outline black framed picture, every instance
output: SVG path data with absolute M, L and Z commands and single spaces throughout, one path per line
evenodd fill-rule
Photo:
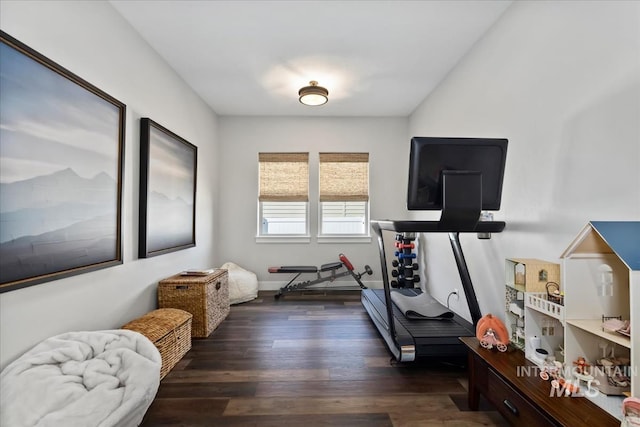
M 139 258 L 145 258 L 180 250 L 195 246 L 195 217 L 197 169 L 197 147 L 149 118 L 142 118 L 140 134 L 140 195 L 139 218 Z
M 116 265 L 122 263 L 121 216 L 125 122 L 126 105 L 7 34 L 0 31 L 0 191 L 0 293 Z

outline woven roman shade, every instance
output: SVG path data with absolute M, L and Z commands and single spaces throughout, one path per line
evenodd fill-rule
M 309 157 L 309 153 L 259 153 L 259 199 L 261 202 L 268 201 L 308 201 L 309 175 L 308 161 Z
M 320 182 L 319 196 L 321 202 L 336 201 L 369 201 L 369 153 L 319 153 L 319 168 Z

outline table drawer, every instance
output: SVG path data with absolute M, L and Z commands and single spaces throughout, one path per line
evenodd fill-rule
M 487 397 L 496 407 L 501 414 L 513 425 L 520 425 L 530 427 L 555 426 L 556 424 L 549 420 L 544 413 L 538 410 L 505 381 L 492 369 L 488 369 L 487 388 Z

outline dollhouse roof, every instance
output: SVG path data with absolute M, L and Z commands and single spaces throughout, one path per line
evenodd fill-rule
M 562 259 L 575 253 L 615 253 L 630 270 L 640 270 L 640 221 L 591 221 L 579 234 L 578 236 L 564 252 L 561 257 Z

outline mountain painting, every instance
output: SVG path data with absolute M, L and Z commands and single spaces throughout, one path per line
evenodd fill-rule
M 125 105 L 6 34 L 0 33 L 0 293 L 121 263 L 120 212 Z
M 195 210 L 197 147 L 148 118 L 141 118 L 141 152 L 139 254 L 141 258 L 154 256 L 195 246 Z

